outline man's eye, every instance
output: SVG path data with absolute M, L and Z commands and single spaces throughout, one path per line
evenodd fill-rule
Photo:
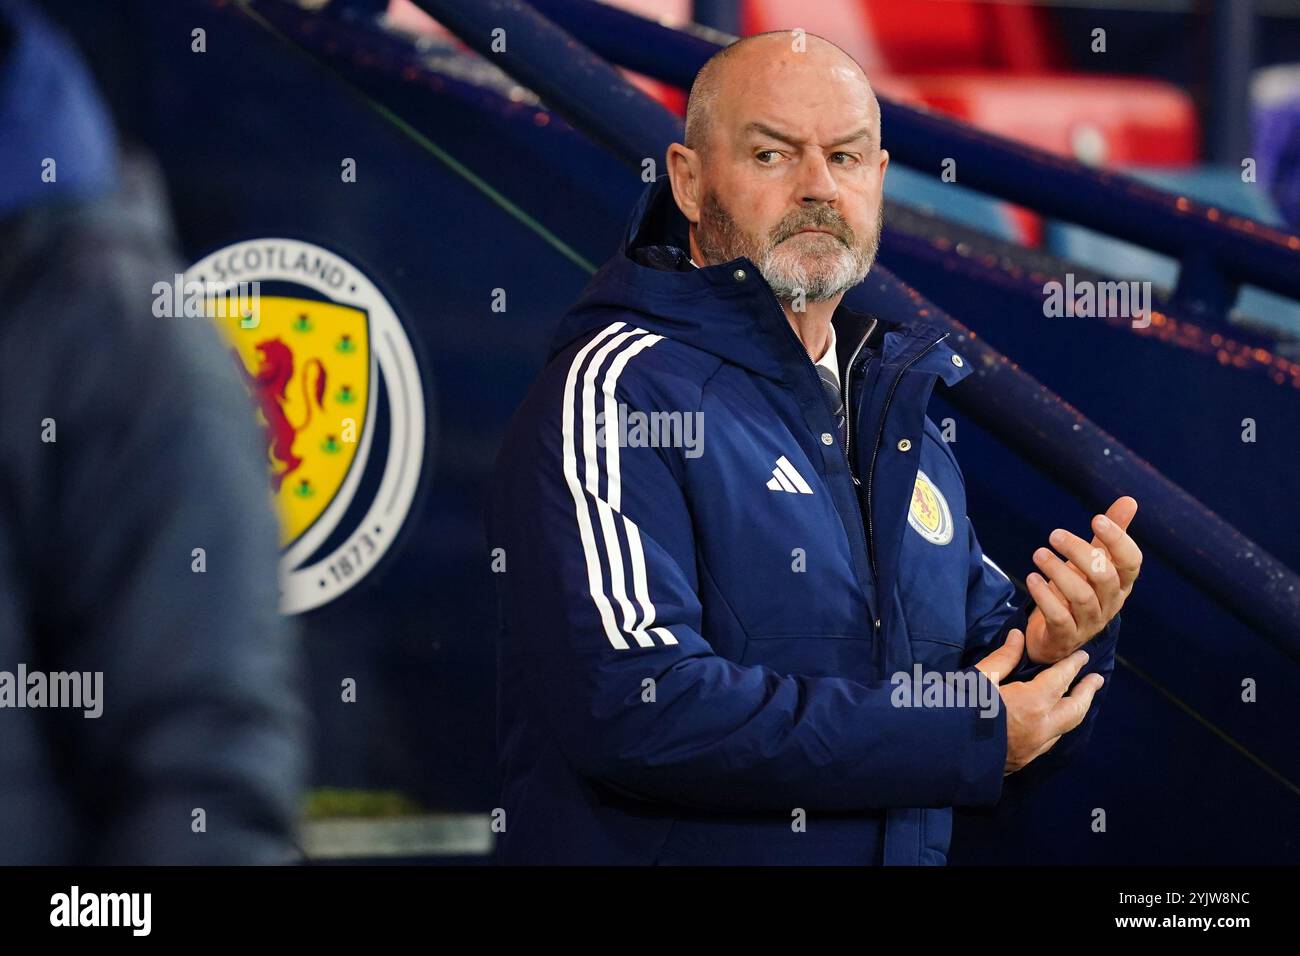
M 856 161 L 856 157 L 852 154 L 844 152 L 837 152 L 832 154 L 832 158 L 837 157 L 844 157 L 846 161 L 841 163 L 841 165 L 847 165 L 851 162 Z
M 767 164 L 771 163 L 767 160 L 763 158 L 766 156 L 770 156 L 774 157 L 779 155 L 778 151 L 769 149 L 757 151 L 755 157 L 760 163 Z

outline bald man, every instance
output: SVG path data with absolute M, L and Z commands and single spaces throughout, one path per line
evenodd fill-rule
M 773 33 L 734 42 L 703 66 L 691 90 L 684 143 L 668 147 L 666 174 L 645 190 L 619 250 L 601 269 L 559 326 L 547 366 L 511 422 L 494 474 L 488 518 L 489 543 L 501 560 L 498 696 L 501 797 L 499 860 L 506 863 L 935 864 L 946 862 L 953 807 L 997 804 L 1007 775 L 1043 776 L 1087 743 L 1113 664 L 1121 608 L 1138 573 L 1142 554 L 1126 531 L 1138 504 L 1127 496 L 1093 519 L 1091 541 L 1058 528 L 1035 554 L 1026 602 L 981 548 L 968 516 L 959 464 L 924 410 L 938 380 L 951 388 L 972 371 L 935 326 L 855 313 L 841 299 L 869 273 L 879 244 L 888 153 L 881 148 L 880 107 L 860 66 L 835 46 L 812 35 Z

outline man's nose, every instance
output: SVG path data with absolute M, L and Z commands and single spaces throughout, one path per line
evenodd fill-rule
M 831 203 L 838 198 L 838 186 L 825 157 L 818 151 L 808 156 L 801 164 L 802 177 L 799 186 L 802 203 L 817 202 Z

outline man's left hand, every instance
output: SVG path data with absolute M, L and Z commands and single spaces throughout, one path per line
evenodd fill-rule
M 1091 543 L 1062 529 L 1055 530 L 1048 540 L 1068 561 L 1044 547 L 1034 553 L 1034 562 L 1043 574 L 1031 573 L 1027 579 L 1028 588 L 1037 605 L 1026 626 L 1026 647 L 1030 660 L 1036 663 L 1054 663 L 1065 658 L 1100 633 L 1125 603 L 1140 569 L 1143 555 L 1126 530 L 1138 508 L 1135 498 L 1125 496 L 1116 500 L 1104 515 L 1094 516 L 1092 525 L 1095 535 Z

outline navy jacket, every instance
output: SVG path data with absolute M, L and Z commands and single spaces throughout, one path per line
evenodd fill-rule
M 560 325 L 549 362 L 509 427 L 496 467 L 488 520 L 500 594 L 498 730 L 504 823 L 498 858 L 507 863 L 941 864 L 947 860 L 953 805 L 992 806 L 1002 796 L 1007 720 L 995 687 L 972 666 L 1027 618 L 1010 580 L 983 554 L 967 512 L 962 473 L 925 408 L 937 381 L 952 387 L 972 371 L 932 325 L 892 323 L 840 307 L 833 320 L 851 430 L 847 449 L 840 443 L 818 374 L 765 281 L 747 258 L 696 270 L 687 262 L 686 226 L 663 176 L 640 199 L 620 251 L 604 265 Z M 961 706 L 899 707 L 900 678 L 916 667 L 948 674 L 981 694 Z M 1090 646 L 1089 671 L 1111 674 L 1118 618 Z M 1102 694 L 1081 727 L 1064 736 L 1050 755 L 1057 766 L 1088 739 Z M 1012 679 L 1026 679 L 1043 669 L 1024 658 Z M 659 412 L 659 440 L 649 429 Z

